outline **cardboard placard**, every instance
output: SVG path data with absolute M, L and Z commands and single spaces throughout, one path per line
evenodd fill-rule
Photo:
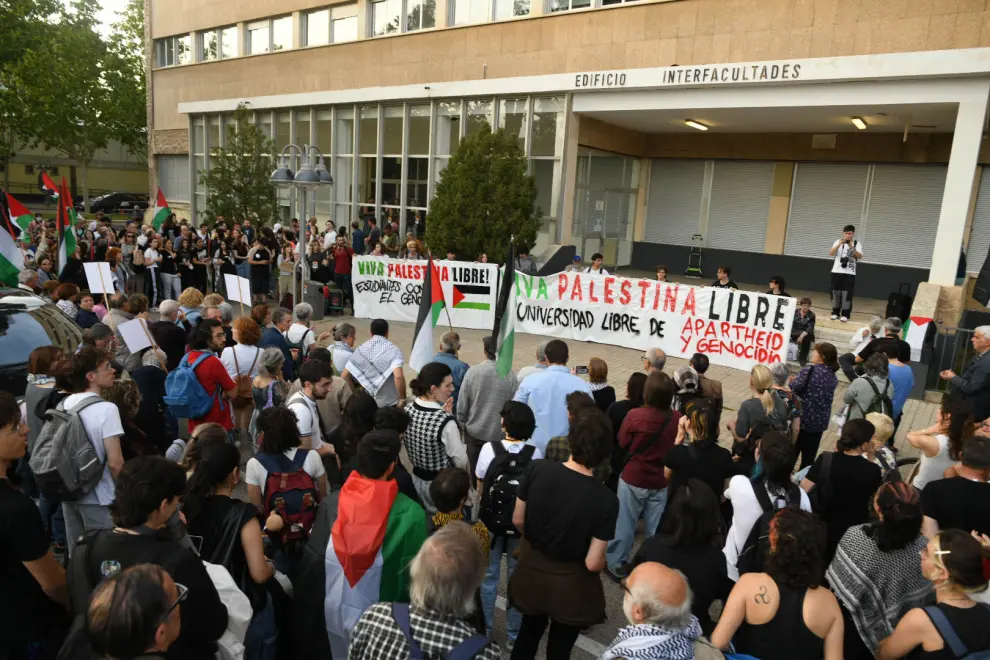
M 252 305 L 251 292 L 251 284 L 249 279 L 228 273 L 224 275 L 228 301 L 233 301 L 248 305 Z
M 87 285 L 90 292 L 94 294 L 104 294 L 111 295 L 115 293 L 113 282 L 113 276 L 108 262 L 97 262 L 95 263 L 87 262 L 83 264 L 87 281 Z
M 141 318 L 137 318 L 118 325 L 117 330 L 131 353 L 135 354 L 151 346 L 155 345 L 148 328 L 146 320 Z

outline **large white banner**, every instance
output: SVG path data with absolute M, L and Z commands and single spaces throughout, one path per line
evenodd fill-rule
M 417 319 L 427 261 L 412 261 L 370 256 L 354 256 L 353 260 L 352 281 L 354 292 L 354 314 L 360 318 L 380 318 L 391 321 L 405 321 L 415 323 Z M 435 261 L 450 316 L 450 323 L 454 328 L 491 329 L 494 324 L 498 270 L 497 264 L 444 261 Z M 448 325 L 447 312 L 442 312 L 438 325 Z
M 749 292 L 658 282 L 650 280 L 567 272 L 545 277 L 530 276 L 516 272 L 514 310 L 517 332 L 592 342 L 643 350 L 656 346 L 670 356 L 688 358 L 698 351 L 709 356 L 711 363 L 747 370 L 757 363 L 768 364 L 785 360 L 796 306 L 796 299 Z M 416 322 L 427 261 L 396 260 L 384 257 L 354 256 L 353 280 L 356 317 Z M 454 328 L 491 329 L 494 323 L 498 270 L 495 264 L 440 261 L 436 262 L 451 321 Z M 439 323 L 446 325 L 445 313 Z
M 644 350 L 653 347 L 660 348 L 668 355 L 688 358 L 697 352 L 705 353 L 713 363 L 746 370 L 758 363 L 767 364 L 785 360 L 796 304 L 795 299 L 756 293 L 627 278 L 564 272 L 550 277 L 532 277 L 516 272 L 515 318 L 518 332 L 609 344 Z

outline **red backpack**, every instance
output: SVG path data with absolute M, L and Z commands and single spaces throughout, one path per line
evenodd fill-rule
M 258 453 L 255 457 L 268 472 L 263 493 L 264 516 L 266 520 L 274 510 L 285 522 L 282 529 L 277 532 L 268 531 L 272 538 L 286 544 L 295 541 L 306 542 L 316 517 L 319 494 L 315 481 L 303 468 L 309 450 L 298 448 L 292 460 L 282 454 L 277 455 Z

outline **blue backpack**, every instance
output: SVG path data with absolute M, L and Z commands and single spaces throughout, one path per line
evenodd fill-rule
M 211 394 L 207 392 L 196 376 L 195 370 L 203 361 L 212 356 L 210 352 L 203 352 L 193 363 L 189 364 L 189 354 L 184 355 L 177 368 L 169 373 L 166 379 L 166 394 L 163 399 L 170 411 L 176 418 L 195 419 L 203 418 L 211 409 L 218 392 Z

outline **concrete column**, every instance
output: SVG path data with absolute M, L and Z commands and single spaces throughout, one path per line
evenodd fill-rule
M 766 228 L 764 254 L 783 254 L 784 250 L 795 163 L 787 162 L 777 162 L 774 166 L 771 190 L 771 197 Z
M 247 30 L 247 22 L 240 22 L 235 26 L 237 27 L 238 39 L 237 56 L 244 56 L 248 54 L 247 45 L 247 39 L 248 35 Z
M 568 126 L 563 159 L 564 173 L 560 193 L 563 197 L 563 204 L 562 221 L 557 234 L 557 244 L 564 245 L 570 244 L 572 237 L 573 220 L 575 205 L 576 177 L 580 115 L 571 112 L 568 122 Z
M 945 286 L 954 285 L 971 198 L 986 111 L 986 98 L 979 101 L 960 102 L 955 128 L 929 277 L 930 282 Z
M 296 11 L 291 14 L 292 22 L 292 29 L 293 39 L 292 48 L 297 49 L 303 47 L 304 37 L 303 33 L 304 27 L 303 15 L 301 11 Z
M 640 164 L 640 170 L 639 183 L 637 191 L 637 202 L 633 234 L 632 238 L 633 242 L 641 242 L 644 240 L 647 221 L 649 186 L 652 160 L 648 158 L 643 158 L 639 160 Z

